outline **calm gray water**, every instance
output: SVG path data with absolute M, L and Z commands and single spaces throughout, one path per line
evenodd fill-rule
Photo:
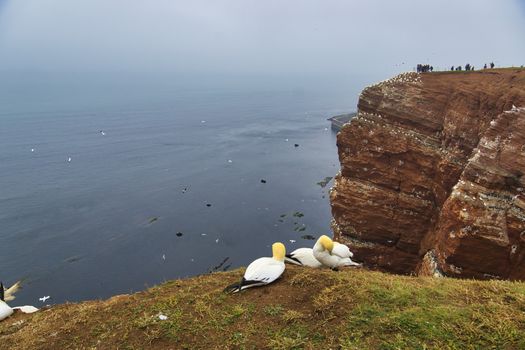
M 180 84 L 118 83 L 81 84 L 72 79 L 65 82 L 37 80 L 3 82 L 0 92 L 0 279 L 8 284 L 23 278 L 24 287 L 14 304 L 42 305 L 37 298 L 50 295 L 49 303 L 98 298 L 140 290 L 165 280 L 205 273 L 228 258 L 221 268 L 234 268 L 248 263 L 256 257 L 271 255 L 269 246 L 275 241 L 283 241 L 289 250 L 314 243 L 301 237 L 329 232 L 330 212 L 327 190 L 316 183 L 324 178 L 335 175 L 339 168 L 334 134 L 325 118 L 353 109 L 355 90 L 334 87 L 329 89 L 245 87 L 186 87 Z M 294 212 L 301 212 L 305 216 L 293 217 Z

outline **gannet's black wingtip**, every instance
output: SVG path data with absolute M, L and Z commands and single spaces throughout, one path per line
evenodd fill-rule
M 4 298 L 5 298 L 4 291 L 4 287 L 2 282 L 0 280 L 0 299 L 1 301 L 5 301 Z
M 254 280 L 247 280 L 243 277 L 239 283 L 235 283 L 230 285 L 223 290 L 224 292 L 229 293 L 236 293 L 248 288 L 260 286 L 267 284 L 268 283 L 260 281 Z
M 302 265 L 301 261 L 289 254 L 286 254 L 285 257 L 285 261 L 290 263 L 293 264 L 302 266 L 303 264 Z
M 223 292 L 226 293 L 232 293 L 236 292 L 239 286 L 238 282 L 230 285 L 225 288 L 224 288 Z
M 239 292 L 242 288 L 243 285 L 246 280 L 243 277 L 240 282 L 231 284 L 224 289 L 223 292 L 232 294 L 233 293 Z

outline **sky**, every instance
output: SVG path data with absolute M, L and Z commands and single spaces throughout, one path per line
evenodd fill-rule
M 186 1 L 170 0 L 0 0 L 0 72 L 19 73 L 43 72 L 64 73 L 116 73 L 173 74 L 201 76 L 224 75 L 289 77 L 374 76 L 386 78 L 395 73 L 412 69 L 418 63 L 428 63 L 441 68 L 470 63 L 478 67 L 493 60 L 498 66 L 525 65 L 525 0 L 444 0 L 440 1 L 420 0 L 263 0 L 191 0 Z

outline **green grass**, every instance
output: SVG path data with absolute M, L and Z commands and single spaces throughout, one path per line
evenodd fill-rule
M 238 280 L 241 270 L 202 276 L 180 281 L 172 281 L 144 292 L 103 301 L 61 305 L 32 315 L 17 315 L 0 323 L 0 348 L 9 343 L 9 349 L 54 348 L 110 348 L 133 349 L 153 348 L 202 349 L 324 349 L 332 348 L 351 349 L 516 349 L 525 348 L 525 284 L 517 282 L 421 278 L 392 275 L 362 270 L 347 270 L 339 272 L 292 267 L 288 267 L 283 278 L 273 285 L 232 295 L 221 293 L 224 286 Z M 168 316 L 168 320 L 159 320 L 159 313 Z

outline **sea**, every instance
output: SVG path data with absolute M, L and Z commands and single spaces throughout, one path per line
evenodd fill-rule
M 288 251 L 301 247 L 311 247 L 320 234 L 330 234 L 329 190 L 339 167 L 336 138 L 327 117 L 354 111 L 360 84 L 305 81 L 245 79 L 239 82 L 217 79 L 211 82 L 161 77 L 56 76 L 49 74 L 19 76 L 12 74 L 0 80 L 0 279 L 6 286 L 22 279 L 23 288 L 12 305 L 29 304 L 36 306 L 101 298 L 143 290 L 167 280 L 238 268 L 261 256 L 270 256 L 272 242 L 283 241 Z

